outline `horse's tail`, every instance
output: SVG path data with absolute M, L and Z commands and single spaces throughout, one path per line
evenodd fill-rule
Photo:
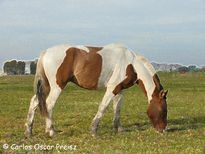
M 49 115 L 48 114 L 46 104 L 46 100 L 50 91 L 50 86 L 47 78 L 45 72 L 43 64 L 43 58 L 45 54 L 45 52 L 43 52 L 40 56 L 39 60 L 38 60 L 36 72 L 34 85 L 37 98 L 39 102 L 39 106 L 41 115 L 45 117 Z

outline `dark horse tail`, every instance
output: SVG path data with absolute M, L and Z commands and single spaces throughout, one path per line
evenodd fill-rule
M 47 117 L 48 115 L 46 104 L 46 100 L 49 94 L 50 90 L 50 86 L 44 70 L 43 63 L 43 57 L 45 53 L 46 52 L 43 52 L 40 57 L 38 61 L 37 66 L 36 72 L 34 85 L 36 93 L 37 98 L 39 103 L 40 112 L 42 116 Z

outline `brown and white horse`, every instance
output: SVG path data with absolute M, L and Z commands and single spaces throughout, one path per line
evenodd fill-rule
M 46 131 L 51 136 L 56 134 L 53 124 L 52 111 L 57 100 L 62 91 L 68 82 L 72 82 L 81 87 L 92 90 L 102 89 L 106 88 L 106 92 L 100 105 L 98 111 L 91 124 L 91 136 L 97 136 L 97 130 L 99 122 L 111 101 L 113 100 L 114 112 L 114 127 L 117 132 L 124 131 L 120 124 L 120 113 L 122 98 L 122 90 L 130 87 L 136 83 L 139 85 L 147 97 L 149 104 L 147 114 L 156 130 L 160 132 L 163 132 L 167 125 L 167 107 L 166 98 L 167 92 L 164 91 L 159 79 L 153 67 L 145 58 L 133 53 L 123 46 L 115 44 L 111 44 L 103 47 L 77 46 L 61 45 L 50 48 L 41 53 L 37 66 L 35 80 L 36 94 L 32 97 L 25 127 L 26 127 L 25 135 L 32 135 L 32 128 L 35 111 L 39 105 L 41 113 L 46 119 Z

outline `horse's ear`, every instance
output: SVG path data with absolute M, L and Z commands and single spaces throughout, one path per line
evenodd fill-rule
M 161 90 L 159 94 L 159 96 L 161 99 L 166 98 L 166 97 L 168 93 L 168 89 L 166 92 L 163 90 Z
M 159 94 L 160 99 L 162 99 L 164 96 L 164 90 L 161 90 Z
M 168 93 L 168 89 L 165 93 L 165 97 L 166 97 Z

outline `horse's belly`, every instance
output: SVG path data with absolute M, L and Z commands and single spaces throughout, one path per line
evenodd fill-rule
M 101 72 L 101 68 L 100 70 L 96 70 L 95 68 L 89 69 L 89 67 L 84 67 L 84 68 L 81 72 L 75 73 L 74 74 L 74 79 L 73 81 L 79 86 L 83 88 L 92 90 L 101 89 L 105 89 L 109 80 L 112 75 L 113 72 L 110 69 L 110 72 L 108 68 L 106 72 Z
M 75 79 L 72 81 L 75 83 L 79 86 L 83 88 L 91 90 L 95 90 L 98 89 L 98 79 L 95 74 L 94 74 L 90 72 L 82 72 L 82 73 L 75 75 Z
M 94 90 L 92 89 L 98 89 L 98 82 L 101 72 L 101 66 L 102 66 L 101 62 L 95 61 L 87 61 L 83 63 L 81 63 L 76 67 L 75 68 L 74 75 L 75 83 L 81 87 L 88 89 Z

